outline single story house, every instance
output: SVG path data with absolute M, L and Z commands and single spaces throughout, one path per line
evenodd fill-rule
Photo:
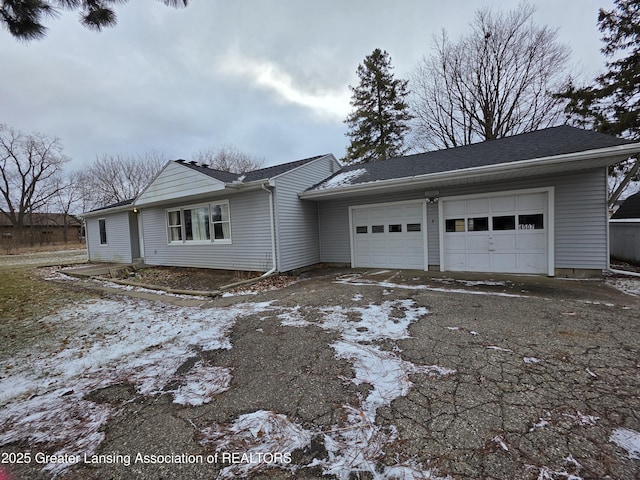
M 640 152 L 640 144 L 564 125 L 491 141 L 364 164 L 342 166 L 331 153 L 241 174 L 232 174 L 181 160 L 169 162 L 135 200 L 84 214 L 90 260 L 130 262 L 140 257 L 149 265 L 184 266 L 257 271 L 288 271 L 319 263 L 350 265 L 354 267 L 394 268 L 566 275 L 600 274 L 609 264 L 607 167 Z
M 612 257 L 638 265 L 640 265 L 640 191 L 624 200 L 618 209 L 612 216 L 610 222 L 610 249 Z

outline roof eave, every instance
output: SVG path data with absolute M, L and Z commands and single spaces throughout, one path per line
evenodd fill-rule
M 457 181 L 462 181 L 472 178 L 482 182 L 485 176 L 494 179 L 500 175 L 508 175 L 521 177 L 535 174 L 542 175 L 545 169 L 550 173 L 555 173 L 585 168 L 584 162 L 601 160 L 593 168 L 615 164 L 639 153 L 640 149 L 640 143 L 635 143 L 559 155 L 471 168 L 376 181 L 319 190 L 305 191 L 298 195 L 302 199 L 320 199 L 351 194 L 372 193 L 377 191 L 414 185 L 425 186 Z M 539 173 L 532 173 L 537 169 Z
M 132 203 L 128 203 L 130 204 L 120 206 L 95 210 L 79 214 L 77 216 L 82 219 L 92 217 L 96 217 L 114 213 L 122 212 L 127 211 L 132 211 L 135 209 L 135 205 Z

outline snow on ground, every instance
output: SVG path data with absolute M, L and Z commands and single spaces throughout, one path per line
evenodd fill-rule
M 385 429 L 375 424 L 377 408 L 388 405 L 397 398 L 407 394 L 412 385 L 409 376 L 413 374 L 425 374 L 431 376 L 453 375 L 454 370 L 435 365 L 416 365 L 401 358 L 397 347 L 393 351 L 383 350 L 372 342 L 380 340 L 397 340 L 409 337 L 409 325 L 429 313 L 427 308 L 416 306 L 413 299 L 386 301 L 379 305 L 371 304 L 364 307 L 345 308 L 339 306 L 322 308 L 323 318 L 316 325 L 323 329 L 340 333 L 342 339 L 332 344 L 338 358 L 345 358 L 352 361 L 355 375 L 354 384 L 367 383 L 373 388 L 359 406 L 343 405 L 347 419 L 345 425 L 337 425 L 330 431 L 322 434 L 328 454 L 328 459 L 317 459 L 311 464 L 322 466 L 324 474 L 331 474 L 343 480 L 358 472 L 370 472 L 376 479 L 399 478 L 436 478 L 434 472 L 415 462 L 400 460 L 396 466 L 388 466 L 382 471 L 376 471 L 377 460 L 384 454 L 384 447 L 397 439 L 396 428 Z M 291 315 L 281 314 L 282 325 L 304 327 L 313 324 L 302 319 L 299 308 L 293 310 Z
M 626 277 L 624 278 L 608 278 L 606 281 L 607 284 L 621 291 L 630 295 L 636 296 L 640 296 L 640 277 Z
M 616 428 L 613 432 L 609 440 L 628 452 L 629 458 L 632 459 L 640 460 L 640 432 L 625 428 Z
M 311 443 L 312 436 L 311 432 L 292 422 L 284 415 L 268 411 L 260 410 L 249 414 L 242 415 L 230 425 L 216 425 L 202 429 L 200 433 L 201 437 L 200 443 L 204 445 L 216 445 L 216 452 L 236 452 L 246 455 L 246 459 L 241 457 L 222 469 L 218 478 L 222 479 L 244 477 L 267 466 L 274 467 L 287 468 L 291 462 L 291 451 L 304 448 Z
M 412 290 L 422 290 L 447 293 L 457 293 L 475 295 L 482 295 L 508 297 L 526 298 L 529 296 L 523 295 L 506 293 L 502 292 L 492 292 L 476 290 L 459 289 L 438 287 L 434 287 L 422 284 L 414 285 L 393 283 L 388 280 L 384 281 L 376 281 L 362 278 L 361 274 L 349 274 L 338 277 L 335 283 L 346 284 L 356 286 L 375 286 L 385 288 L 396 288 Z
M 271 305 L 267 302 L 238 304 L 224 309 L 208 309 L 177 307 L 133 299 L 120 298 L 116 300 L 99 299 L 80 303 L 41 320 L 42 327 L 48 329 L 62 322 L 73 325 L 75 329 L 73 335 L 50 344 L 36 345 L 0 362 L 0 371 L 6 373 L 0 381 L 0 445 L 24 440 L 31 444 L 62 445 L 56 454 L 92 454 L 105 436 L 100 430 L 104 423 L 117 414 L 117 408 L 106 404 L 97 404 L 83 398 L 91 391 L 122 383 L 132 383 L 140 394 L 152 394 L 162 392 L 166 384 L 173 380 L 177 368 L 198 350 L 231 349 L 227 334 L 239 316 L 265 311 Z M 230 373 L 198 362 L 188 374 L 180 379 L 181 385 L 174 393 L 176 402 L 193 405 L 209 402 L 213 395 L 229 387 Z M 55 474 L 66 468 L 66 464 L 50 464 L 45 469 Z

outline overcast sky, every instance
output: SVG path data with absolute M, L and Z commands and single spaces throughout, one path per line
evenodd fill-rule
M 0 121 L 24 132 L 40 132 L 60 137 L 71 160 L 70 169 L 78 169 L 103 154 L 137 154 L 154 149 L 165 153 L 168 159 L 187 158 L 200 149 L 228 144 L 264 159 L 267 166 L 326 153 L 343 157 L 347 143 L 343 120 L 350 110 L 348 85 L 357 85 L 356 68 L 376 47 L 389 51 L 397 78 L 408 78 L 421 57 L 430 53 L 433 35 L 444 28 L 453 40 L 467 32 L 475 10 L 484 6 L 505 10 L 518 6 L 516 0 L 400 0 L 393 2 L 386 0 L 190 0 L 189 7 L 175 10 L 155 0 L 135 0 L 117 7 L 118 25 L 97 33 L 80 26 L 75 13 L 65 13 L 61 18 L 48 20 L 49 34 L 42 40 L 25 43 L 16 41 L 4 30 L 0 30 Z M 613 9 L 613 0 L 534 0 L 536 23 L 559 29 L 559 39 L 572 49 L 572 71 L 591 79 L 603 69 L 602 44 L 596 22 L 599 8 Z

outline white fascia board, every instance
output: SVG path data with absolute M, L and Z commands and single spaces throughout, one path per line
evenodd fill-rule
M 432 173 L 400 178 L 375 181 L 320 190 L 303 192 L 298 196 L 303 199 L 311 199 L 329 197 L 334 195 L 372 191 L 393 187 L 409 186 L 426 182 L 436 183 L 473 177 L 496 175 L 502 173 L 508 173 L 531 168 L 562 165 L 581 167 L 576 163 L 587 160 L 602 159 L 603 166 L 611 165 L 628 158 L 640 152 L 640 143 L 629 144 L 566 154 L 504 163 L 456 170 Z

